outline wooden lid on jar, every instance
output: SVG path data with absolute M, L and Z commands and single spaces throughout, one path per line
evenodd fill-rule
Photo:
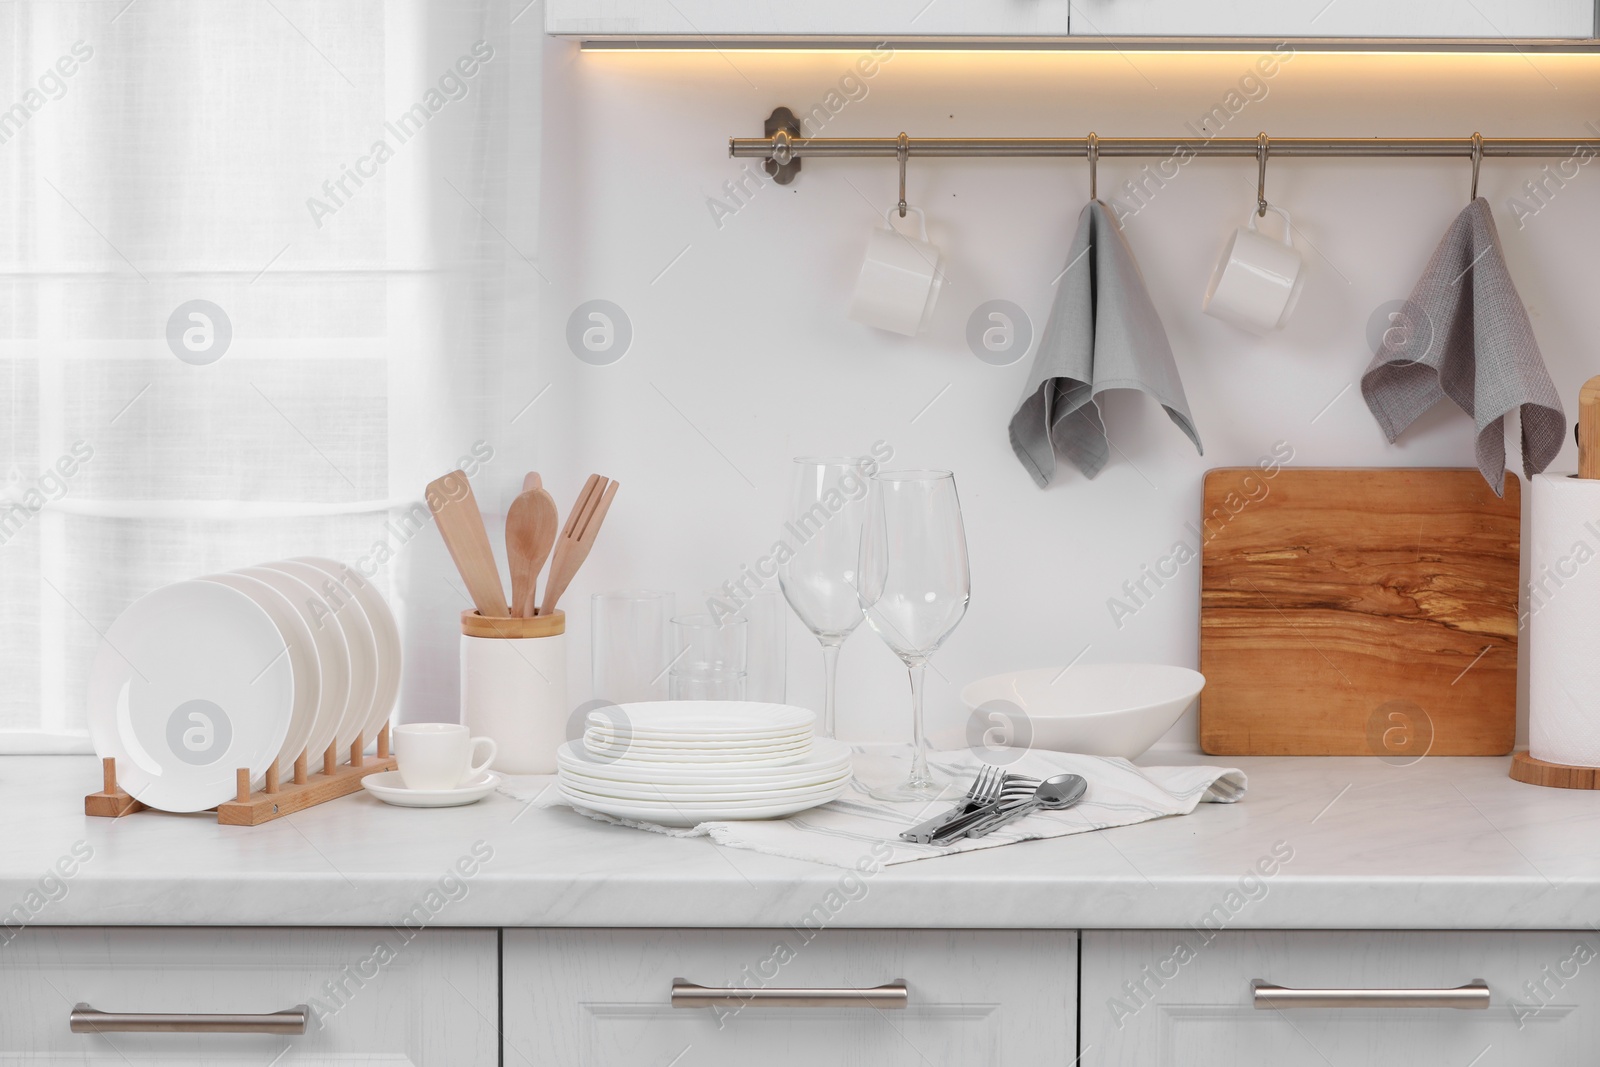
M 563 634 L 565 630 L 565 616 L 563 611 L 556 610 L 549 614 L 529 617 L 485 617 L 473 608 L 461 612 L 461 631 L 463 635 L 484 638 L 516 639 L 548 637 Z

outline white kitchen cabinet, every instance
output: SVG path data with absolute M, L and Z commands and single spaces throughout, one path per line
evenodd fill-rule
M 1213 932 L 1180 931 L 1084 932 L 1081 1024 L 1085 1061 L 1108 1067 L 1232 1067 L 1239 1065 L 1405 1067 L 1432 1064 L 1484 1067 L 1592 1063 L 1600 1033 L 1600 936 L 1593 932 Z M 1484 979 L 1489 989 L 1489 1008 L 1253 1007 L 1252 982 L 1258 979 L 1272 985 L 1305 989 L 1445 989 Z
M 1075 1059 L 1076 935 L 1068 931 L 801 930 L 506 930 L 504 937 L 504 1023 L 507 1063 L 532 1063 L 547 1067 L 818 1067 L 990 1067 L 1033 1063 L 1066 1065 Z M 861 990 L 906 981 L 904 1008 L 870 1006 L 850 997 L 836 1007 L 769 1006 L 731 1001 L 719 1007 L 673 1007 L 672 992 L 675 978 L 706 987 L 749 986 L 812 995 L 827 989 Z
M 1361 0 L 1072 0 L 1072 34 L 1095 36 L 1402 37 L 1477 38 L 1587 38 L 1594 34 L 1596 14 L 1594 0 Z
M 1587 38 L 1594 35 L 1597 14 L 1593 0 L 1282 0 L 1044 0 L 965 0 L 959 3 L 918 0 L 816 0 L 801 4 L 758 4 L 743 0 L 546 0 L 546 30 L 551 34 L 588 39 L 605 38 L 795 38 L 804 40 L 834 37 L 907 39 L 929 37 L 1012 38 L 1084 36 L 1472 38 Z
M 47 928 L 31 927 L 0 947 L 0 1065 L 69 1064 L 204 1064 L 209 1066 L 347 1067 L 352 1064 L 487 1066 L 498 1064 L 497 931 L 405 929 L 409 939 L 396 929 Z M 72 1033 L 68 1019 L 79 1002 L 105 1013 L 262 1015 L 308 1005 L 305 1034 L 217 1033 Z M 232 1025 L 253 1026 L 259 1021 L 247 1018 Z
M 804 3 L 766 4 L 740 0 L 546 0 L 546 31 L 554 35 L 580 37 L 663 37 L 695 39 L 701 36 L 814 38 L 831 36 L 886 37 L 969 35 L 1067 36 L 1069 32 L 1069 5 L 1063 0 L 965 0 L 941 3 L 936 0 L 810 0 Z

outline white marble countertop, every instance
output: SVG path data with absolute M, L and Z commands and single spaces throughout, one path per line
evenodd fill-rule
M 1229 928 L 1578 929 L 1600 923 L 1600 792 L 1543 789 L 1510 781 L 1505 758 L 1431 758 L 1400 768 L 1373 758 L 1206 758 L 1169 755 L 1142 762 L 1200 761 L 1240 766 L 1250 777 L 1250 793 L 1238 805 L 1203 805 L 1191 816 L 888 867 L 841 894 L 843 870 L 605 825 L 562 808 L 541 810 L 499 795 L 467 808 L 420 810 L 389 808 L 363 793 L 254 828 L 218 826 L 213 816 L 143 813 L 117 820 L 84 817 L 81 797 L 98 787 L 99 763 L 88 757 L 0 757 L 0 804 L 7 813 L 0 847 L 0 919 L 54 925 L 379 925 L 518 926 L 776 927 L 799 923 L 828 900 L 827 925 L 844 927 L 1170 928 L 1202 923 Z M 1269 878 L 1245 877 L 1273 849 L 1293 853 Z M 464 857 L 471 877 L 450 876 Z

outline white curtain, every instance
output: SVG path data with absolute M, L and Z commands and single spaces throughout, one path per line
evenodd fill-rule
M 454 618 L 465 603 L 431 528 L 414 533 L 401 519 L 429 481 L 466 457 L 489 507 L 527 470 L 535 443 L 517 409 L 538 392 L 539 370 L 527 349 L 543 280 L 536 260 L 541 8 L 487 0 L 38 0 L 0 5 L 0 649 L 0 751 L 86 751 L 84 681 L 107 627 L 132 600 L 163 583 L 290 555 L 328 555 L 363 566 L 401 615 L 408 656 L 401 715 L 442 719 L 454 712 Z

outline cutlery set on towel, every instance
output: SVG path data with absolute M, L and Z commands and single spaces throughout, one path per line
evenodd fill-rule
M 458 468 L 428 484 L 426 499 L 444 541 L 479 614 L 494 618 L 527 618 L 551 614 L 588 555 L 620 484 L 597 474 L 590 475 L 564 525 L 558 529 L 559 511 L 537 472 L 529 473 L 507 513 L 505 539 L 511 578 L 511 599 L 508 604 L 488 535 L 467 475 Z M 536 597 L 538 576 L 548 558 L 550 567 L 542 600 Z
M 980 838 L 1037 810 L 1063 810 L 1077 803 L 1086 794 L 1087 782 L 1082 776 L 1068 773 L 1055 775 L 1041 781 L 1030 776 L 1006 772 L 992 766 L 985 766 L 976 777 L 961 804 L 938 816 L 899 834 L 902 840 L 922 844 L 949 845 L 963 838 Z

